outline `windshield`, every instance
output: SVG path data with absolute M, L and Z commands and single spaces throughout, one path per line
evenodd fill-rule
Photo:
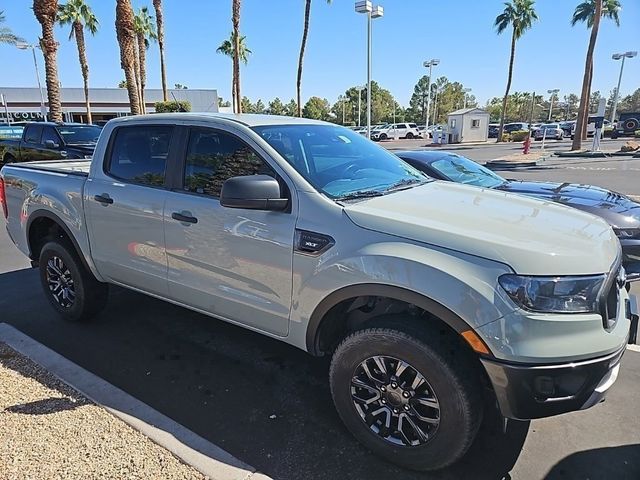
M 426 176 L 383 148 L 346 128 L 330 125 L 282 125 L 255 127 L 252 129 L 260 135 L 312 185 L 319 191 L 332 198 L 337 199 L 352 196 L 368 196 L 384 194 L 396 188 L 406 188 L 410 185 L 423 183 L 429 181 Z
M 490 170 L 464 157 L 454 154 L 450 154 L 440 159 L 436 160 L 430 164 L 432 168 L 440 173 L 453 182 L 489 188 L 494 188 L 506 182 L 507 181 Z
M 541 128 L 546 129 L 558 129 L 559 127 L 559 125 L 557 124 L 545 124 L 544 126 L 543 124 Z
M 101 128 L 96 126 L 88 125 L 86 126 L 59 126 L 58 131 L 66 144 L 85 144 L 96 143 L 101 132 Z

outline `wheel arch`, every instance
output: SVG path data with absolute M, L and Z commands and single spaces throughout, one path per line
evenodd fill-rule
M 471 329 L 470 325 L 455 313 L 440 303 L 424 295 L 402 287 L 373 283 L 366 283 L 347 286 L 330 293 L 316 306 L 310 318 L 306 334 L 306 350 L 313 355 L 320 356 L 325 352 L 323 341 L 326 335 L 331 333 L 331 327 L 338 326 L 345 322 L 331 315 L 334 311 L 342 306 L 348 309 L 359 299 L 368 298 L 381 298 L 414 306 L 434 317 L 451 330 L 459 335 L 463 332 Z

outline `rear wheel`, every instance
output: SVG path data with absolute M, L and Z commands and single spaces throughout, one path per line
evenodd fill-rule
M 66 320 L 77 322 L 88 320 L 96 314 L 104 307 L 108 296 L 108 285 L 98 281 L 93 275 L 82 263 L 73 249 L 64 242 L 56 241 L 50 241 L 42 247 L 39 259 L 40 278 L 44 292 L 53 308 Z
M 398 465 L 415 470 L 432 470 L 442 468 L 461 459 L 475 438 L 483 414 L 483 404 L 477 371 L 466 359 L 466 355 L 440 343 L 441 339 L 437 334 L 431 339 L 408 334 L 394 326 L 393 328 L 372 328 L 355 332 L 346 338 L 337 348 L 332 358 L 330 374 L 331 391 L 337 411 L 348 429 L 358 440 L 375 453 Z
M 408 134 L 407 132 L 406 138 L 409 139 L 413 139 L 414 137 L 413 133 L 409 132 Z

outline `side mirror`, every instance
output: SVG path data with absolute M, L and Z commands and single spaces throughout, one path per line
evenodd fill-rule
M 59 148 L 59 144 L 58 144 L 52 140 L 45 140 L 44 145 L 46 148 L 53 149 Z
M 289 201 L 288 198 L 282 198 L 280 186 L 277 180 L 272 177 L 265 175 L 250 175 L 233 177 L 226 180 L 223 185 L 220 198 L 220 204 L 225 207 L 257 210 L 276 211 L 281 211 L 286 209 Z

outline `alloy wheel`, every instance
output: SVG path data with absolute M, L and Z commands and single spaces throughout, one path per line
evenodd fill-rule
M 436 434 L 440 421 L 440 405 L 435 393 L 423 375 L 407 362 L 388 356 L 373 356 L 363 361 L 356 367 L 351 382 L 351 394 L 353 403 L 362 420 L 374 433 L 392 444 L 411 447 L 425 444 Z
M 61 258 L 57 256 L 53 256 L 47 261 L 46 270 L 46 277 L 48 288 L 56 303 L 64 308 L 69 308 L 74 305 L 75 297 L 75 285 L 70 271 Z

